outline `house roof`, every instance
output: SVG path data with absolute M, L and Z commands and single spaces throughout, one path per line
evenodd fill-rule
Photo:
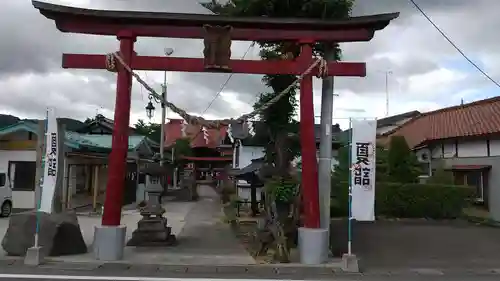
M 482 100 L 466 104 L 441 109 L 421 114 L 420 116 L 387 133 L 386 136 L 404 136 L 410 147 L 415 147 L 428 141 L 447 139 L 461 137 L 478 136 L 496 133 L 500 133 L 500 96 L 488 99 Z
M 104 128 L 110 132 L 112 132 L 114 128 L 114 121 L 111 119 L 107 118 L 101 114 L 97 114 L 92 120 L 91 122 L 86 123 L 82 123 L 82 126 L 76 130 L 73 130 L 79 133 L 89 133 L 92 129 L 92 127 L 97 126 L 101 128 Z M 135 134 L 136 132 L 134 128 L 130 127 L 130 134 Z
M 421 114 L 420 112 L 415 110 L 415 111 L 406 112 L 401 114 L 391 116 L 380 119 L 377 120 L 377 126 L 378 128 L 388 126 L 394 125 L 398 125 L 398 122 L 405 119 L 412 118 L 419 116 Z
M 85 134 L 81 134 L 73 132 L 66 132 L 66 140 L 75 143 L 80 146 L 84 146 L 89 148 L 102 149 L 110 150 L 112 145 L 112 135 L 105 135 Z M 139 147 L 147 138 L 144 136 L 129 136 L 128 146 L 128 150 L 132 151 Z
M 65 138 L 65 145 L 74 149 L 83 149 L 83 148 L 91 150 L 111 150 L 112 135 L 104 135 L 84 134 L 68 131 L 66 131 Z M 15 124 L 0 129 L 0 137 L 19 131 L 27 131 L 36 135 L 38 132 L 38 124 L 31 121 L 21 121 Z M 142 143 L 146 142 L 150 143 L 151 141 L 144 136 L 129 136 L 129 151 L 132 151 L 138 148 Z
M 191 141 L 191 147 L 195 148 L 198 147 L 205 147 L 214 148 L 220 145 L 226 136 L 227 130 L 226 126 L 221 127 L 220 129 L 207 129 L 209 140 L 207 144 L 203 134 L 201 125 L 195 125 L 187 124 L 185 129 L 186 135 Z M 182 129 L 183 125 L 182 123 L 182 119 L 171 119 L 169 123 L 165 124 L 165 146 L 170 146 L 174 144 L 177 140 L 183 137 Z

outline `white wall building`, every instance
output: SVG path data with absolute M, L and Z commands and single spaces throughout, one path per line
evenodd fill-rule
M 404 136 L 410 148 L 414 149 L 418 158 L 429 171 L 439 167 L 453 171 L 456 184 L 462 184 L 472 186 L 476 191 L 477 203 L 483 203 L 488 210 L 492 219 L 500 221 L 500 97 L 496 97 L 460 105 L 421 114 L 391 131 L 386 132 L 382 137 L 387 141 L 392 136 Z

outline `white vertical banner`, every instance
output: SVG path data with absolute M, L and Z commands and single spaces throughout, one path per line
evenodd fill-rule
M 358 221 L 375 221 L 375 191 L 376 143 L 376 136 L 377 120 L 352 120 L 351 159 L 351 183 L 352 201 L 351 206 L 352 214 L 352 218 Z
M 51 213 L 53 208 L 53 202 L 56 186 L 56 182 L 58 174 L 58 156 L 59 152 L 58 141 L 58 125 L 54 108 L 50 108 L 47 112 L 47 123 L 45 139 L 45 160 L 40 207 L 39 210 L 47 213 Z

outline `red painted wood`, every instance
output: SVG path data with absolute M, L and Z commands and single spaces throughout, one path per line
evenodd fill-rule
M 57 26 L 60 31 L 72 33 L 77 33 L 99 35 L 115 35 L 121 31 L 126 30 L 140 37 L 184 38 L 193 39 L 204 39 L 205 33 L 202 27 L 192 27 L 164 25 L 135 25 L 115 23 L 116 24 L 93 22 L 82 22 L 71 19 L 66 20 L 62 19 L 57 21 Z M 233 28 L 231 35 L 232 40 L 253 41 L 273 41 L 294 40 L 298 41 L 305 37 L 309 38 L 315 41 L 346 42 L 353 42 L 368 41 L 372 39 L 374 35 L 374 31 L 362 28 L 358 29 L 344 30 L 292 30 L 274 29 L 270 27 L 267 29 L 245 28 Z
M 176 58 L 162 57 L 140 56 L 135 56 L 132 61 L 131 67 L 136 70 L 174 71 L 187 72 L 205 72 L 203 59 L 199 58 Z M 296 61 L 267 61 L 245 60 L 231 60 L 231 65 L 233 73 L 262 74 L 290 74 L 299 75 L 303 73 L 313 61 L 312 60 L 306 65 L 302 65 Z M 86 69 L 105 69 L 105 55 L 74 54 L 63 54 L 63 68 Z M 330 76 L 355 76 L 362 77 L 366 76 L 366 63 L 333 62 L 328 63 Z M 317 75 L 317 67 L 311 74 Z
M 181 156 L 183 159 L 193 161 L 231 161 L 234 160 L 230 157 L 205 157 L 187 156 Z
M 104 212 L 102 218 L 102 226 L 120 226 L 123 194 L 124 190 L 126 173 L 126 166 L 128 147 L 128 140 L 130 117 L 132 76 L 123 68 L 119 67 L 117 78 L 117 84 L 114 119 L 114 127 L 112 141 L 112 150 L 109 157 L 109 169 L 105 195 Z M 129 62 L 132 60 L 135 37 L 129 36 L 125 37 L 120 37 L 120 51 L 123 55 L 124 61 Z
M 304 214 L 304 226 L 308 228 L 319 228 L 320 224 L 318 179 L 318 175 L 316 153 L 316 146 L 314 132 L 314 114 L 313 91 L 312 75 L 307 75 L 301 80 L 300 87 L 300 134 L 302 165 L 302 170 L 301 185 L 303 198 Z M 303 45 L 301 54 L 298 59 L 303 65 L 307 65 L 312 57 L 312 49 L 310 45 Z

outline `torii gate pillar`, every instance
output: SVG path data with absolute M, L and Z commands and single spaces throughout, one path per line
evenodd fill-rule
M 101 226 L 95 226 L 94 241 L 94 252 L 97 260 L 108 260 L 106 261 L 121 260 L 123 257 L 123 252 L 126 236 L 126 226 L 120 225 L 121 213 L 123 198 L 127 160 L 131 99 L 132 77 L 131 73 L 118 64 L 117 67 L 117 84 L 114 119 L 114 128 L 112 138 L 112 149 L 109 159 L 109 167 L 104 206 L 106 211 L 103 214 Z M 117 36 L 120 41 L 120 52 L 122 57 L 127 64 L 130 64 L 134 53 L 134 43 L 137 39 L 132 33 L 126 32 L 122 32 Z

